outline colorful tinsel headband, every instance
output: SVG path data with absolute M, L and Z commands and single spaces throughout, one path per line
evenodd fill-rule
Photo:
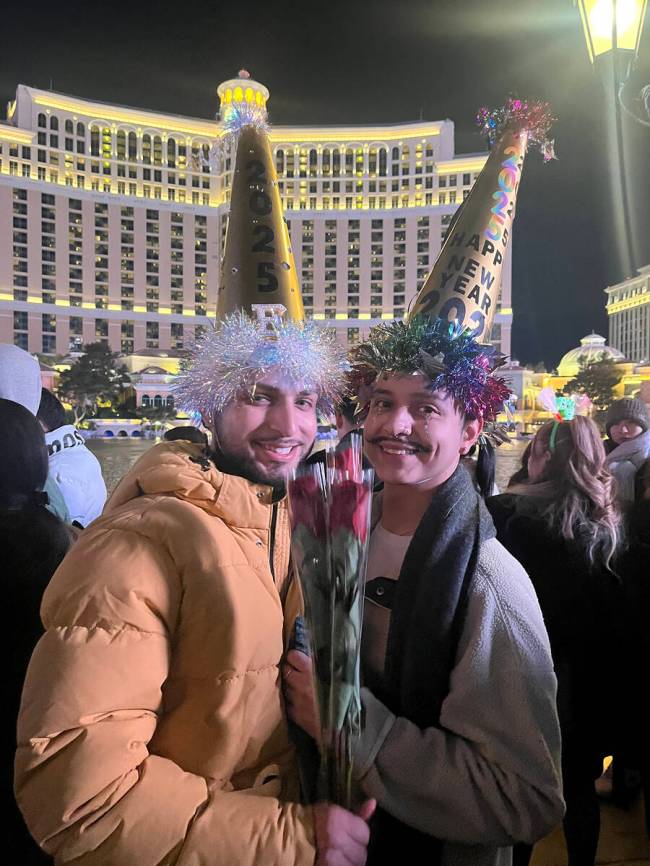
M 286 321 L 277 315 L 271 319 L 262 317 L 255 319 L 241 311 L 229 315 L 199 338 L 188 360 L 184 362 L 174 388 L 178 405 L 187 412 L 200 413 L 209 418 L 221 410 L 236 396 L 253 391 L 256 383 L 269 373 L 277 371 L 289 384 L 318 393 L 318 410 L 325 414 L 330 414 L 341 393 L 345 372 L 349 369 L 344 350 L 337 341 L 334 330 L 321 328 L 311 322 Z
M 491 375 L 493 371 L 505 363 L 505 357 L 497 353 L 491 346 L 479 344 L 471 335 L 471 330 L 443 320 L 416 315 L 407 320 L 382 324 L 372 329 L 367 341 L 358 345 L 351 353 L 351 386 L 360 403 L 365 405 L 369 386 L 382 374 L 402 374 L 421 373 L 431 379 L 431 390 L 444 390 L 457 402 L 466 415 L 486 421 L 494 420 L 501 411 L 511 392 L 503 379 Z

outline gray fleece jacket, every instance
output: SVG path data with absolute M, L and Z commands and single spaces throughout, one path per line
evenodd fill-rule
M 401 821 L 443 840 L 442 866 L 510 866 L 512 844 L 517 841 L 536 842 L 561 821 L 564 812 L 560 770 L 560 734 L 556 708 L 556 683 L 548 638 L 535 592 L 525 570 L 496 539 L 490 539 L 481 548 L 448 694 L 442 706 L 440 726 L 423 730 L 404 718 L 396 718 L 369 690 L 362 689 L 366 723 L 355 754 L 356 773 L 364 792 Z

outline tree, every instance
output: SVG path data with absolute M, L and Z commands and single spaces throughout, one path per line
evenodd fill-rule
M 126 367 L 118 364 L 118 354 L 111 351 L 109 346 L 102 342 L 86 344 L 83 349 L 84 353 L 69 369 L 61 373 L 58 390 L 60 395 L 72 403 L 76 416 L 104 414 L 114 415 L 116 406 L 130 385 L 130 381 Z
M 585 355 L 578 358 L 579 370 L 578 374 L 564 386 L 563 392 L 567 394 L 578 393 L 587 395 L 594 405 L 595 409 L 595 420 L 602 421 L 608 408 L 616 398 L 614 389 L 620 382 L 623 374 L 617 369 L 615 361 L 603 352 L 598 359 L 590 362 Z

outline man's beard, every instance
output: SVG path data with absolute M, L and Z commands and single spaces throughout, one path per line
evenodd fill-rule
M 286 481 L 292 472 L 275 475 L 271 474 L 259 468 L 253 460 L 242 455 L 225 453 L 215 444 L 212 454 L 213 461 L 219 470 L 227 474 L 238 476 L 256 484 L 262 484 L 272 486 L 274 493 L 274 498 L 282 496 L 286 491 Z M 304 461 L 310 452 L 310 447 L 301 458 L 297 466 Z M 278 473 L 282 473 L 282 468 L 278 467 Z

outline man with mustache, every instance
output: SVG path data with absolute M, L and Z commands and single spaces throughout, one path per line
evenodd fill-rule
M 362 642 L 364 727 L 355 752 L 355 773 L 363 794 L 376 798 L 380 808 L 372 825 L 368 864 L 396 863 L 408 852 L 410 862 L 465 866 L 504 866 L 511 862 L 511 845 L 518 840 L 537 841 L 562 819 L 563 809 L 560 782 L 560 738 L 555 706 L 556 683 L 547 635 L 532 585 L 518 562 L 500 545 L 485 507 L 460 459 L 479 439 L 484 422 L 495 418 L 509 390 L 492 374 L 495 364 L 491 350 L 454 325 L 415 316 L 408 321 L 379 326 L 353 353 L 353 387 L 366 414 L 364 429 L 366 452 L 385 488 L 377 498 L 369 556 Z M 316 732 L 306 656 L 294 651 L 288 657 L 287 688 L 292 718 L 312 734 Z
M 317 427 L 317 411 L 331 411 L 346 360 L 332 333 L 295 322 L 252 318 L 236 312 L 205 335 L 177 391 L 186 410 L 200 413 L 213 438 L 213 449 L 188 441 L 164 442 L 148 451 L 116 488 L 102 516 L 86 530 L 47 588 L 41 610 L 46 630 L 31 659 L 19 722 L 16 779 L 17 798 L 33 837 L 60 862 L 84 866 L 187 866 L 200 863 L 218 866 L 325 866 L 365 864 L 371 802 L 356 815 L 332 805 L 301 806 L 295 757 L 283 712 L 279 665 L 300 604 L 299 591 L 289 572 L 289 527 L 284 491 L 284 479 L 311 450 Z

